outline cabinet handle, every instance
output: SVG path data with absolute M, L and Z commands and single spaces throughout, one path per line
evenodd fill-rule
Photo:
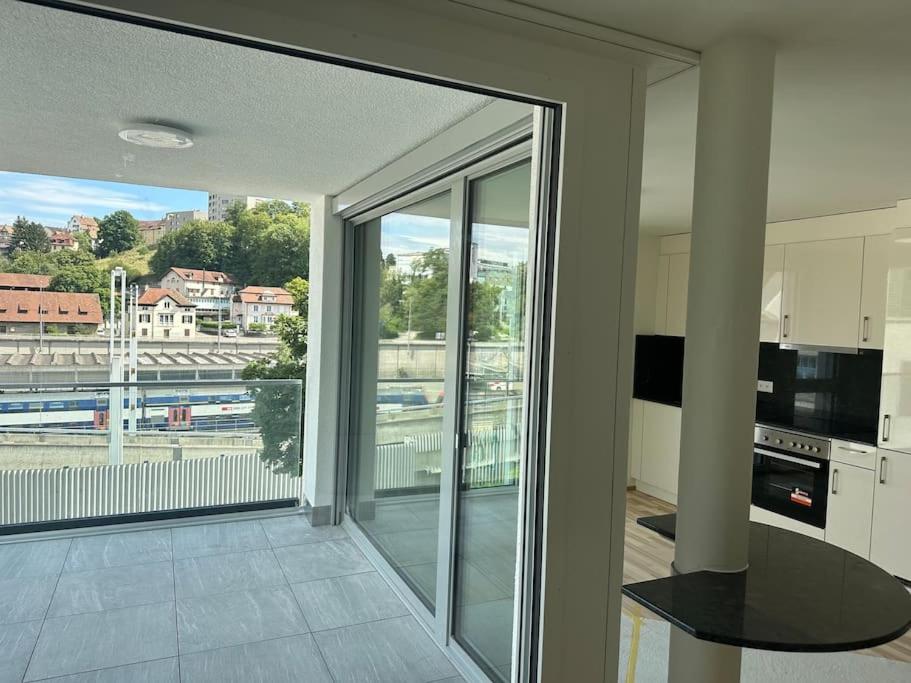
M 865 450 L 859 449 L 851 448 L 839 445 L 837 448 L 844 451 L 851 453 L 866 455 L 870 452 Z
M 790 317 L 787 313 L 783 317 L 783 326 L 782 337 L 788 337 L 790 332 Z
M 879 484 L 886 484 L 886 468 L 887 458 L 882 455 L 880 465 L 880 471 Z
M 888 414 L 883 415 L 882 442 L 888 442 L 889 440 L 891 428 L 891 416 Z
M 870 316 L 863 316 L 862 341 L 867 343 L 869 340 L 869 330 Z
M 832 487 L 831 492 L 833 495 L 837 494 L 838 474 L 838 468 L 833 469 L 832 482 Z

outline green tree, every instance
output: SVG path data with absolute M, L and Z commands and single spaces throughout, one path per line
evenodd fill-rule
M 50 241 L 46 229 L 40 224 L 29 220 L 19 215 L 13 223 L 13 233 L 11 237 L 10 248 L 11 254 L 28 251 L 44 253 L 49 253 L 51 249 Z
M 259 203 L 252 209 L 253 213 L 269 216 L 270 220 L 275 221 L 284 216 L 289 215 L 306 219 L 309 225 L 310 212 L 310 208 L 309 204 L 298 202 L 289 203 L 285 201 L 276 199 L 271 199 Z
M 237 227 L 243 214 L 247 210 L 243 202 L 239 200 L 234 200 L 225 211 L 225 222 Z
M 434 339 L 438 333 L 443 333 L 446 328 L 446 307 L 448 288 L 448 254 L 444 249 L 436 248 L 428 251 L 413 261 L 411 280 L 405 292 L 405 309 L 402 313 L 406 316 L 406 326 L 409 320 L 411 330 L 416 332 L 421 339 Z
M 109 283 L 108 276 L 91 262 L 86 264 L 75 264 L 62 266 L 53 277 L 49 286 L 49 291 L 79 293 L 93 293 L 98 295 L 105 316 L 107 316 L 109 307 Z
M 73 231 L 73 236 L 79 247 L 78 251 L 90 254 L 92 253 L 92 243 L 91 236 L 87 233 L 83 231 Z
M 55 261 L 49 253 L 37 251 L 20 251 L 15 253 L 8 266 L 8 272 L 48 275 L 53 275 L 56 271 L 58 267 Z
M 299 316 L 306 320 L 308 315 L 309 295 L 309 282 L 301 277 L 295 277 L 284 284 L 283 288 L 289 292 L 293 298 L 295 310 L 297 311 Z
M 230 223 L 199 220 L 191 220 L 177 229 L 166 234 L 160 239 L 155 253 L 150 260 L 150 265 L 154 273 L 161 276 L 172 266 L 223 271 L 227 269 L 233 250 L 235 228 Z
M 139 223 L 128 211 L 118 210 L 104 217 L 99 223 L 99 237 L 97 249 L 98 255 L 103 257 L 112 254 L 126 251 L 136 246 L 140 241 Z
M 397 338 L 405 329 L 405 280 L 395 267 L 395 257 L 390 254 L 383 263 L 381 273 L 379 322 L 380 320 L 380 336 L 385 339 Z
M 244 208 L 237 216 L 231 253 L 226 272 L 232 273 L 239 282 L 245 284 L 251 281 L 253 263 L 261 237 L 266 232 L 270 225 L 270 218 L 264 214 L 256 214 Z
M 264 359 L 250 363 L 243 371 L 242 378 L 248 380 L 302 379 L 301 385 L 286 383 L 267 383 L 251 387 L 250 392 L 255 400 L 251 416 L 255 424 L 259 426 L 263 445 L 260 454 L 261 460 L 269 465 L 275 473 L 301 475 L 301 442 L 304 393 L 304 382 L 306 378 L 306 321 L 298 316 L 279 316 L 275 322 L 279 340 L 279 349 Z
M 500 296 L 503 288 L 490 282 L 471 282 L 469 291 L 470 303 L 467 319 L 468 329 L 475 341 L 489 341 L 499 334 L 501 327 L 498 319 Z
M 278 286 L 298 276 L 308 279 L 309 263 L 309 221 L 305 218 L 288 214 L 283 214 L 265 230 L 258 237 L 252 258 L 250 280 L 253 284 L 265 286 Z

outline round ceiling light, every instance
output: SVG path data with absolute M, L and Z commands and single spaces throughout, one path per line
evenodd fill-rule
M 138 124 L 138 127 L 121 130 L 118 134 L 121 139 L 130 143 L 146 147 L 165 149 L 186 149 L 192 147 L 194 143 L 191 134 L 187 131 L 172 127 L 152 124 Z

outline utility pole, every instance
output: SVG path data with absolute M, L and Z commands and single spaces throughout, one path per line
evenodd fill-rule
M 39 289 L 39 301 L 38 305 L 39 313 L 39 353 L 43 353 L 44 349 L 43 340 L 44 342 L 44 321 L 43 317 L 44 313 L 43 304 L 43 296 L 44 290 L 43 287 Z
M 138 376 L 138 298 L 139 295 L 138 285 L 134 284 L 130 286 L 131 292 L 130 302 L 129 353 L 128 377 L 130 384 L 129 395 L 128 432 L 135 435 L 137 428 L 137 399 L 138 389 L 136 383 Z
M 221 351 L 222 331 L 222 308 L 221 303 L 217 304 L 218 312 L 217 340 L 217 351 L 220 355 Z
M 124 380 L 123 365 L 125 351 L 126 273 L 123 268 L 117 267 L 111 271 L 110 289 L 109 342 L 110 375 L 109 398 L 109 418 L 108 422 L 109 436 L 109 464 L 123 464 L 123 400 L 124 396 L 123 385 Z M 120 295 L 121 299 L 119 355 L 115 355 L 115 348 L 114 339 L 116 291 L 117 278 L 120 278 Z

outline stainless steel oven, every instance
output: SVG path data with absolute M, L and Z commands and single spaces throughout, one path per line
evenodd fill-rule
M 757 506 L 819 528 L 825 528 L 828 487 L 830 444 L 828 440 L 801 434 L 757 426 L 754 437 L 752 503 Z

